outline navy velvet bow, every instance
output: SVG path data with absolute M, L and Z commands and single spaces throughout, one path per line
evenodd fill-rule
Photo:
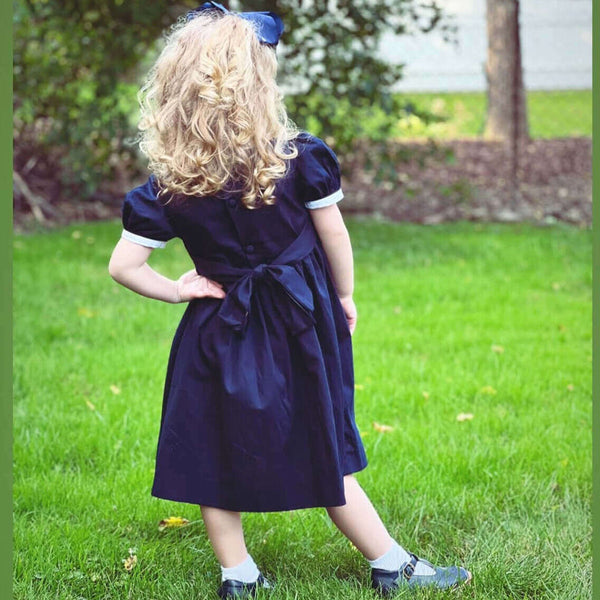
M 215 9 L 219 10 L 225 14 L 236 14 L 245 19 L 257 24 L 257 36 L 260 42 L 272 46 L 277 46 L 279 40 L 284 30 L 284 25 L 282 19 L 276 14 L 270 11 L 250 12 L 243 12 L 237 13 L 230 11 L 222 5 L 213 1 L 205 3 L 193 10 L 187 13 L 187 19 L 188 21 L 194 18 L 201 12 L 207 10 Z

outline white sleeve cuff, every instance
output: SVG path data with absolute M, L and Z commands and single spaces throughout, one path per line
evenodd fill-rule
M 141 236 L 128 231 L 124 229 L 122 231 L 121 237 L 127 240 L 140 245 L 152 248 L 163 248 L 166 246 L 166 242 L 152 239 Z
M 310 209 L 314 209 L 324 207 L 335 203 L 341 200 L 344 196 L 341 188 L 335 192 L 321 199 L 305 202 L 305 206 Z

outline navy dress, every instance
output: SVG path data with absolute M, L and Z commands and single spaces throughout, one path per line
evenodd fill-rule
M 354 380 L 351 336 L 324 251 L 308 212 L 342 200 L 339 163 L 332 150 L 320 139 L 303 131 L 295 140 L 300 155 L 292 161 L 288 175 L 276 183 L 276 204 L 249 211 L 235 193 L 163 203 L 157 199 L 155 177 L 126 194 L 122 210 L 123 238 L 148 247 L 161 248 L 173 237 L 181 238 L 199 274 L 222 283 L 227 297 L 190 300 L 175 333 L 167 369 L 152 495 L 164 499 L 247 512 L 278 511 L 345 504 L 343 476 L 366 468 L 367 459 L 354 416 Z

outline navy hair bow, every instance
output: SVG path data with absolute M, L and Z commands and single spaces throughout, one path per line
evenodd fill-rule
M 282 19 L 276 14 L 270 11 L 250 12 L 245 12 L 235 13 L 229 10 L 217 2 L 211 1 L 205 3 L 193 10 L 187 13 L 186 20 L 189 21 L 196 17 L 201 12 L 207 10 L 215 9 L 219 10 L 225 14 L 236 14 L 241 17 L 258 25 L 257 30 L 257 37 L 261 43 L 273 46 L 277 46 L 279 40 L 284 30 L 284 25 Z

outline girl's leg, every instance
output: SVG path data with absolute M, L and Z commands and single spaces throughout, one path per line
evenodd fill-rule
M 340 530 L 368 560 L 374 560 L 384 554 L 392 548 L 393 540 L 366 494 L 356 479 L 353 475 L 345 475 L 344 481 L 346 504 L 342 506 L 327 507 L 327 512 L 334 523 Z
M 327 507 L 328 514 L 340 531 L 350 540 L 369 562 L 374 570 L 397 571 L 411 559 L 410 554 L 391 537 L 369 499 L 353 475 L 345 475 L 344 480 L 346 504 L 341 506 Z M 417 560 L 414 569 L 414 575 L 430 577 L 427 584 L 439 587 L 452 587 L 470 581 L 471 575 L 465 568 L 440 569 L 440 573 L 427 561 Z M 397 589 L 397 582 L 392 585 L 378 574 L 373 580 L 374 585 L 381 586 L 389 591 Z
M 212 507 L 204 506 L 200 506 L 202 515 L 208 536 L 216 556 L 222 567 L 233 567 L 238 565 L 246 559 L 248 555 L 246 547 L 240 513 Z
M 341 506 L 327 507 L 328 514 L 338 528 L 356 547 L 370 563 L 372 567 L 377 566 L 391 570 L 397 569 L 411 558 L 409 553 L 391 537 L 365 492 L 353 475 L 345 475 L 344 482 L 346 504 Z M 434 570 L 419 560 L 414 573 L 418 575 L 432 575 Z

